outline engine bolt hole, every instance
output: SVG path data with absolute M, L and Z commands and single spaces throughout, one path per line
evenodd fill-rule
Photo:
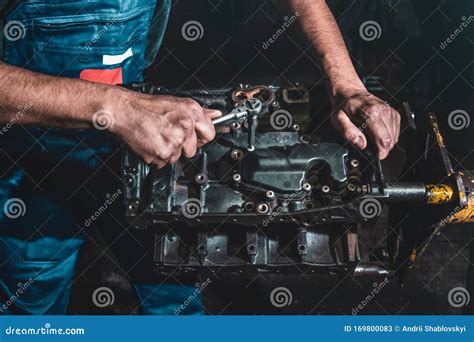
M 242 151 L 238 149 L 233 149 L 231 153 L 231 157 L 232 159 L 237 161 L 242 159 L 244 155 L 243 151 Z
M 268 204 L 264 203 L 262 203 L 257 206 L 257 212 L 261 214 L 264 214 L 268 212 L 269 211 L 269 207 Z
M 307 183 L 304 183 L 303 186 L 302 185 L 304 191 L 310 191 L 312 188 L 311 184 Z
M 273 199 L 275 197 L 275 193 L 271 190 L 267 190 L 269 191 L 266 191 L 266 197 L 270 199 Z
M 247 211 L 253 211 L 254 207 L 254 203 L 252 202 L 246 202 L 244 205 L 244 209 Z
M 202 173 L 198 173 L 197 175 L 196 173 L 195 179 L 196 183 L 201 184 L 202 184 L 206 183 L 207 179 L 207 176 L 206 175 Z
M 321 191 L 324 193 L 329 193 L 331 189 L 330 188 L 328 185 L 324 185 L 321 187 Z
M 360 165 L 359 161 L 356 159 L 352 159 L 350 162 L 351 167 L 356 168 Z

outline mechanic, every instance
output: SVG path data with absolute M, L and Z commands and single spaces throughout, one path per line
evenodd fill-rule
M 142 81 L 144 69 L 153 62 L 163 38 L 171 5 L 170 0 L 104 0 L 98 1 L 24 0 L 20 1 L 1 1 L 4 29 L 2 60 L 0 64 L 0 123 L 4 126 L 0 133 L 1 157 L 0 203 L 4 209 L 9 199 L 18 198 L 26 203 L 20 215 L 12 215 L 3 210 L 0 225 L 0 299 L 5 300 L 12 297 L 20 283 L 31 282 L 30 286 L 2 313 L 39 314 L 66 314 L 78 253 L 88 234 L 82 222 L 94 208 L 80 195 L 88 192 L 84 185 L 118 148 L 120 139 L 148 163 L 158 168 L 177 161 L 180 156 L 192 157 L 200 146 L 212 140 L 216 134 L 211 120 L 220 115 L 219 111 L 202 108 L 192 99 L 140 94 L 113 85 Z M 368 93 L 355 71 L 335 20 L 324 0 L 289 0 L 292 10 L 299 13 L 302 28 L 313 45 L 327 78 L 327 86 L 334 110 L 331 117 L 333 125 L 349 142 L 363 150 L 367 145 L 366 132 L 376 147 L 380 159 L 384 159 L 397 142 L 400 128 L 400 115 L 382 100 Z M 170 314 L 186 300 L 193 290 L 193 286 L 136 282 L 134 286 L 145 314 Z M 181 313 L 200 314 L 203 310 L 198 300 Z M 102 194 L 112 191 L 105 180 L 96 190 Z M 365 126 L 367 131 L 363 132 L 357 126 Z

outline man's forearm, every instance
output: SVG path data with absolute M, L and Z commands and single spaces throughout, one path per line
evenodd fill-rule
M 75 79 L 56 77 L 36 73 L 2 63 L 0 63 L 0 125 L 13 121 L 17 124 L 26 125 L 72 128 L 85 128 L 92 127 L 92 120 L 93 114 L 106 108 L 106 98 L 113 98 L 114 87 L 89 82 Z
M 333 125 L 345 139 L 360 149 L 366 149 L 367 141 L 364 133 L 368 135 L 375 144 L 380 159 L 384 159 L 397 142 L 400 130 L 400 115 L 383 101 L 368 92 L 354 69 L 340 31 L 332 13 L 324 0 L 289 0 L 293 10 L 299 13 L 302 27 L 315 49 L 321 65 L 328 78 L 327 85 L 333 109 L 330 117 Z M 358 127 L 365 127 L 365 132 Z
M 291 7 L 294 11 L 299 13 L 302 28 L 315 49 L 320 63 L 328 78 L 328 89 L 331 95 L 336 96 L 341 92 L 352 91 L 355 89 L 365 89 L 353 66 L 351 61 L 341 34 L 333 15 L 324 0 L 290 0 Z

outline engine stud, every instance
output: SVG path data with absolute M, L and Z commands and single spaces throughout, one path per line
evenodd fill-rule
M 253 211 L 254 207 L 254 203 L 252 202 L 246 202 L 244 205 L 244 209 L 247 211 Z
M 266 197 L 270 199 L 272 199 L 276 196 L 275 195 L 274 191 L 270 190 L 269 190 L 267 191 L 266 192 Z
M 360 163 L 359 162 L 357 159 L 352 159 L 350 162 L 351 167 L 356 168 L 358 167 Z
M 234 122 L 231 124 L 231 128 L 235 130 L 236 130 L 241 128 L 241 124 L 238 122 Z
M 349 183 L 347 186 L 348 191 L 352 192 L 356 191 L 357 188 L 355 184 Z
M 264 203 L 259 203 L 261 204 L 258 204 L 257 208 L 257 212 L 261 214 L 264 214 L 268 212 L 269 211 L 269 207 L 268 204 Z
M 328 185 L 324 185 L 321 187 L 321 191 L 324 193 L 329 193 L 331 189 L 330 188 Z
M 233 180 L 236 182 L 240 182 L 241 178 L 240 174 L 234 174 L 233 176 Z
M 202 173 L 198 173 L 197 175 L 196 173 L 195 179 L 196 183 L 201 184 L 205 184 L 207 181 L 207 177 L 206 175 Z
M 233 149 L 231 153 L 231 157 L 232 159 L 237 161 L 242 159 L 244 155 L 243 151 L 239 149 Z

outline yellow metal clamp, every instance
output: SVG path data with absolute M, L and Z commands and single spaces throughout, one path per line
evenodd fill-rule
M 454 192 L 453 188 L 447 184 L 431 185 L 432 184 L 424 186 L 426 187 L 426 202 L 429 204 L 441 204 L 448 203 L 452 200 Z

